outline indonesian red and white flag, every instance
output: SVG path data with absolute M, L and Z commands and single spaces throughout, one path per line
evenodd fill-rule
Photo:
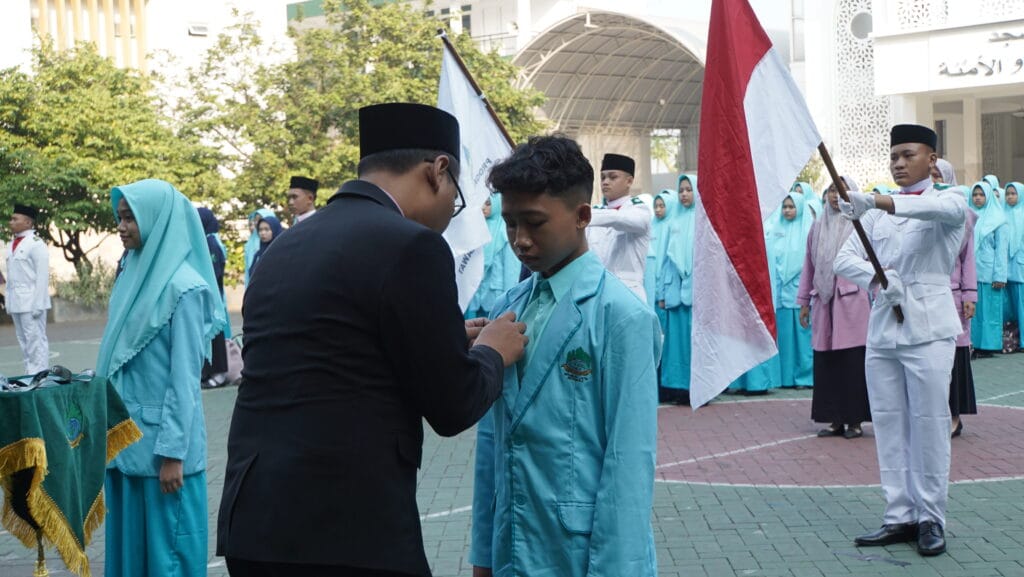
M 696 218 L 694 255 L 691 402 L 694 409 L 710 401 L 741 375 L 777 354 L 775 317 L 762 222 L 782 201 L 797 175 L 822 141 L 799 89 L 746 0 L 713 0 L 701 108 L 698 165 L 701 199 Z

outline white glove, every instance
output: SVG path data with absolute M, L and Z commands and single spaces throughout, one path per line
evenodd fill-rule
M 876 208 L 874 195 L 853 191 L 848 191 L 849 203 L 839 197 L 839 206 L 842 216 L 850 220 L 857 220 L 865 213 L 870 210 Z
M 33 320 L 37 320 L 40 319 L 45 312 L 45 310 L 35 310 L 31 312 Z
M 902 303 L 904 296 L 904 286 L 897 272 L 893 270 L 884 270 L 888 285 L 887 288 L 880 289 L 875 299 L 875 305 L 879 307 L 892 307 Z

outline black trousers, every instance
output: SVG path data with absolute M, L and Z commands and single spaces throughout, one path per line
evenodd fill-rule
M 364 569 L 340 566 L 300 564 L 252 561 L 227 557 L 226 563 L 230 577 L 414 577 L 409 574 L 370 569 Z

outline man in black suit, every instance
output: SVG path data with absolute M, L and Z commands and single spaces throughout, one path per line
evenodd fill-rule
M 360 109 L 360 179 L 345 183 L 313 220 L 287 231 L 267 250 L 247 290 L 243 305 L 245 367 L 229 435 L 228 462 L 218 523 L 217 553 L 226 557 L 231 576 L 430 576 L 423 547 L 415 490 L 422 449 L 424 417 L 438 434 L 452 436 L 476 424 L 500 394 L 503 370 L 522 357 L 525 327 L 510 315 L 490 321 L 463 321 L 458 304 L 452 255 L 441 235 L 456 211 L 459 144 L 456 118 L 433 107 L 409 104 L 386 104 Z

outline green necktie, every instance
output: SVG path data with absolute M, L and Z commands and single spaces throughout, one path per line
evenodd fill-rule
M 519 320 L 527 325 L 525 334 L 529 339 L 522 359 L 517 362 L 517 370 L 521 386 L 524 371 L 546 323 L 547 318 L 554 304 L 554 298 L 548 279 L 541 279 L 537 284 L 533 298 L 528 304 L 522 316 Z

